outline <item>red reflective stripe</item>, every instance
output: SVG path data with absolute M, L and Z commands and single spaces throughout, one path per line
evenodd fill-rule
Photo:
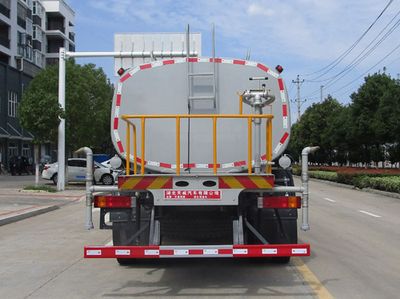
M 149 64 L 145 64 L 140 66 L 140 70 L 143 70 L 148 69 L 152 67 L 152 65 L 150 62 Z
M 121 76 L 120 82 L 122 83 L 128 79 L 132 76 L 130 73 L 125 74 L 122 78 Z
M 173 187 L 173 179 L 171 178 L 159 189 L 172 189 Z
M 234 162 L 234 166 L 236 167 L 241 166 L 245 166 L 247 164 L 246 161 L 236 161 L 238 162 Z
M 159 253 L 160 255 L 164 255 L 173 256 L 174 254 L 174 250 L 168 249 L 160 249 Z
M 118 141 L 117 144 L 119 150 L 122 154 L 124 151 L 123 146 L 121 141 Z
M 244 188 L 253 189 L 258 189 L 259 187 L 248 177 L 235 177 L 237 181 L 241 183 Z
M 278 79 L 279 88 L 282 92 L 284 90 L 284 86 L 283 79 L 281 78 Z
M 222 59 L 220 58 L 215 58 L 215 60 L 212 58 L 210 58 L 210 62 L 221 63 L 222 63 Z
M 287 105 L 282 105 L 282 109 L 283 115 L 284 117 L 288 115 L 287 112 Z
M 120 106 L 121 102 L 121 94 L 117 94 L 116 99 L 116 106 Z
M 245 61 L 243 60 L 233 60 L 233 64 L 241 65 L 245 65 Z
M 143 189 L 144 190 L 148 188 L 148 186 L 149 186 L 154 182 L 156 178 L 152 177 L 143 177 L 134 187 L 134 188 L 139 190 Z
M 228 184 L 227 185 L 223 179 L 219 178 L 218 181 L 218 188 L 221 189 L 231 189 L 231 188 Z
M 257 66 L 257 67 L 266 72 L 268 72 L 269 68 L 262 64 L 258 63 Z
M 176 62 L 173 60 L 165 60 L 164 62 L 163 60 L 163 65 L 166 65 L 173 64 Z
M 189 255 L 203 255 L 203 249 L 189 249 Z
M 196 164 L 192 163 L 190 164 L 183 164 L 183 168 L 195 168 L 196 166 Z
M 160 167 L 167 168 L 171 168 L 172 167 L 171 164 L 160 162 Z
M 208 168 L 213 168 L 214 166 L 214 164 L 208 164 Z M 216 164 L 217 168 L 220 168 L 220 164 Z
M 119 120 L 116 116 L 114 119 L 114 125 L 113 126 L 114 130 L 118 129 L 118 122 Z
M 187 58 L 187 62 L 198 62 L 198 58 Z
M 288 132 L 285 132 L 281 139 L 280 138 L 280 143 L 282 143 L 283 144 L 286 140 L 288 138 L 289 134 Z

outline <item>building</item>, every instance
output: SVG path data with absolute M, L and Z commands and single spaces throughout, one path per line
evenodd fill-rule
M 64 0 L 0 0 L 0 162 L 7 167 L 9 157 L 15 155 L 23 155 L 31 158 L 33 154 L 32 140 L 33 136 L 19 125 L 17 114 L 18 104 L 22 97 L 24 90 L 35 75 L 48 64 L 57 63 L 59 48 L 64 47 L 71 51 L 75 51 L 74 12 Z M 48 148 L 43 148 L 43 154 L 50 154 Z

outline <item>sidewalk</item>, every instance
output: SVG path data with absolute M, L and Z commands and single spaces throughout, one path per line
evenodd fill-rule
M 30 185 L 34 185 L 34 176 L 2 176 L 0 178 L 0 226 L 38 215 L 52 211 L 57 209 L 64 205 L 84 199 L 85 193 L 84 186 L 78 185 L 73 186 L 64 191 L 54 193 L 42 192 L 23 190 L 24 187 Z M 40 184 L 48 184 L 48 181 L 40 181 Z

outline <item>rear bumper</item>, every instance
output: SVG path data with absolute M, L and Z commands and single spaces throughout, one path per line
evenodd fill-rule
M 206 245 L 202 246 L 196 245 L 174 246 L 84 246 L 84 258 L 118 258 L 141 259 L 164 258 L 208 258 L 215 257 L 246 258 L 269 257 L 305 256 L 310 256 L 310 244 L 270 244 L 266 245 Z

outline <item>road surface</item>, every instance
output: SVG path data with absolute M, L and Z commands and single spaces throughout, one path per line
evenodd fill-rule
M 147 298 L 170 297 L 192 298 L 196 297 L 233 298 L 263 297 L 288 298 L 398 298 L 400 289 L 400 243 L 399 226 L 400 200 L 338 187 L 311 181 L 312 194 L 310 215 L 312 229 L 308 233 L 300 232 L 300 239 L 312 245 L 312 257 L 295 259 L 288 265 L 279 265 L 271 263 L 259 263 L 251 260 L 211 259 L 165 260 L 140 263 L 134 267 L 121 267 L 113 260 L 86 260 L 82 258 L 84 245 L 107 244 L 111 238 L 110 231 L 84 231 L 84 202 L 74 202 L 52 212 L 0 227 L 0 298 L 123 298 L 136 297 Z

